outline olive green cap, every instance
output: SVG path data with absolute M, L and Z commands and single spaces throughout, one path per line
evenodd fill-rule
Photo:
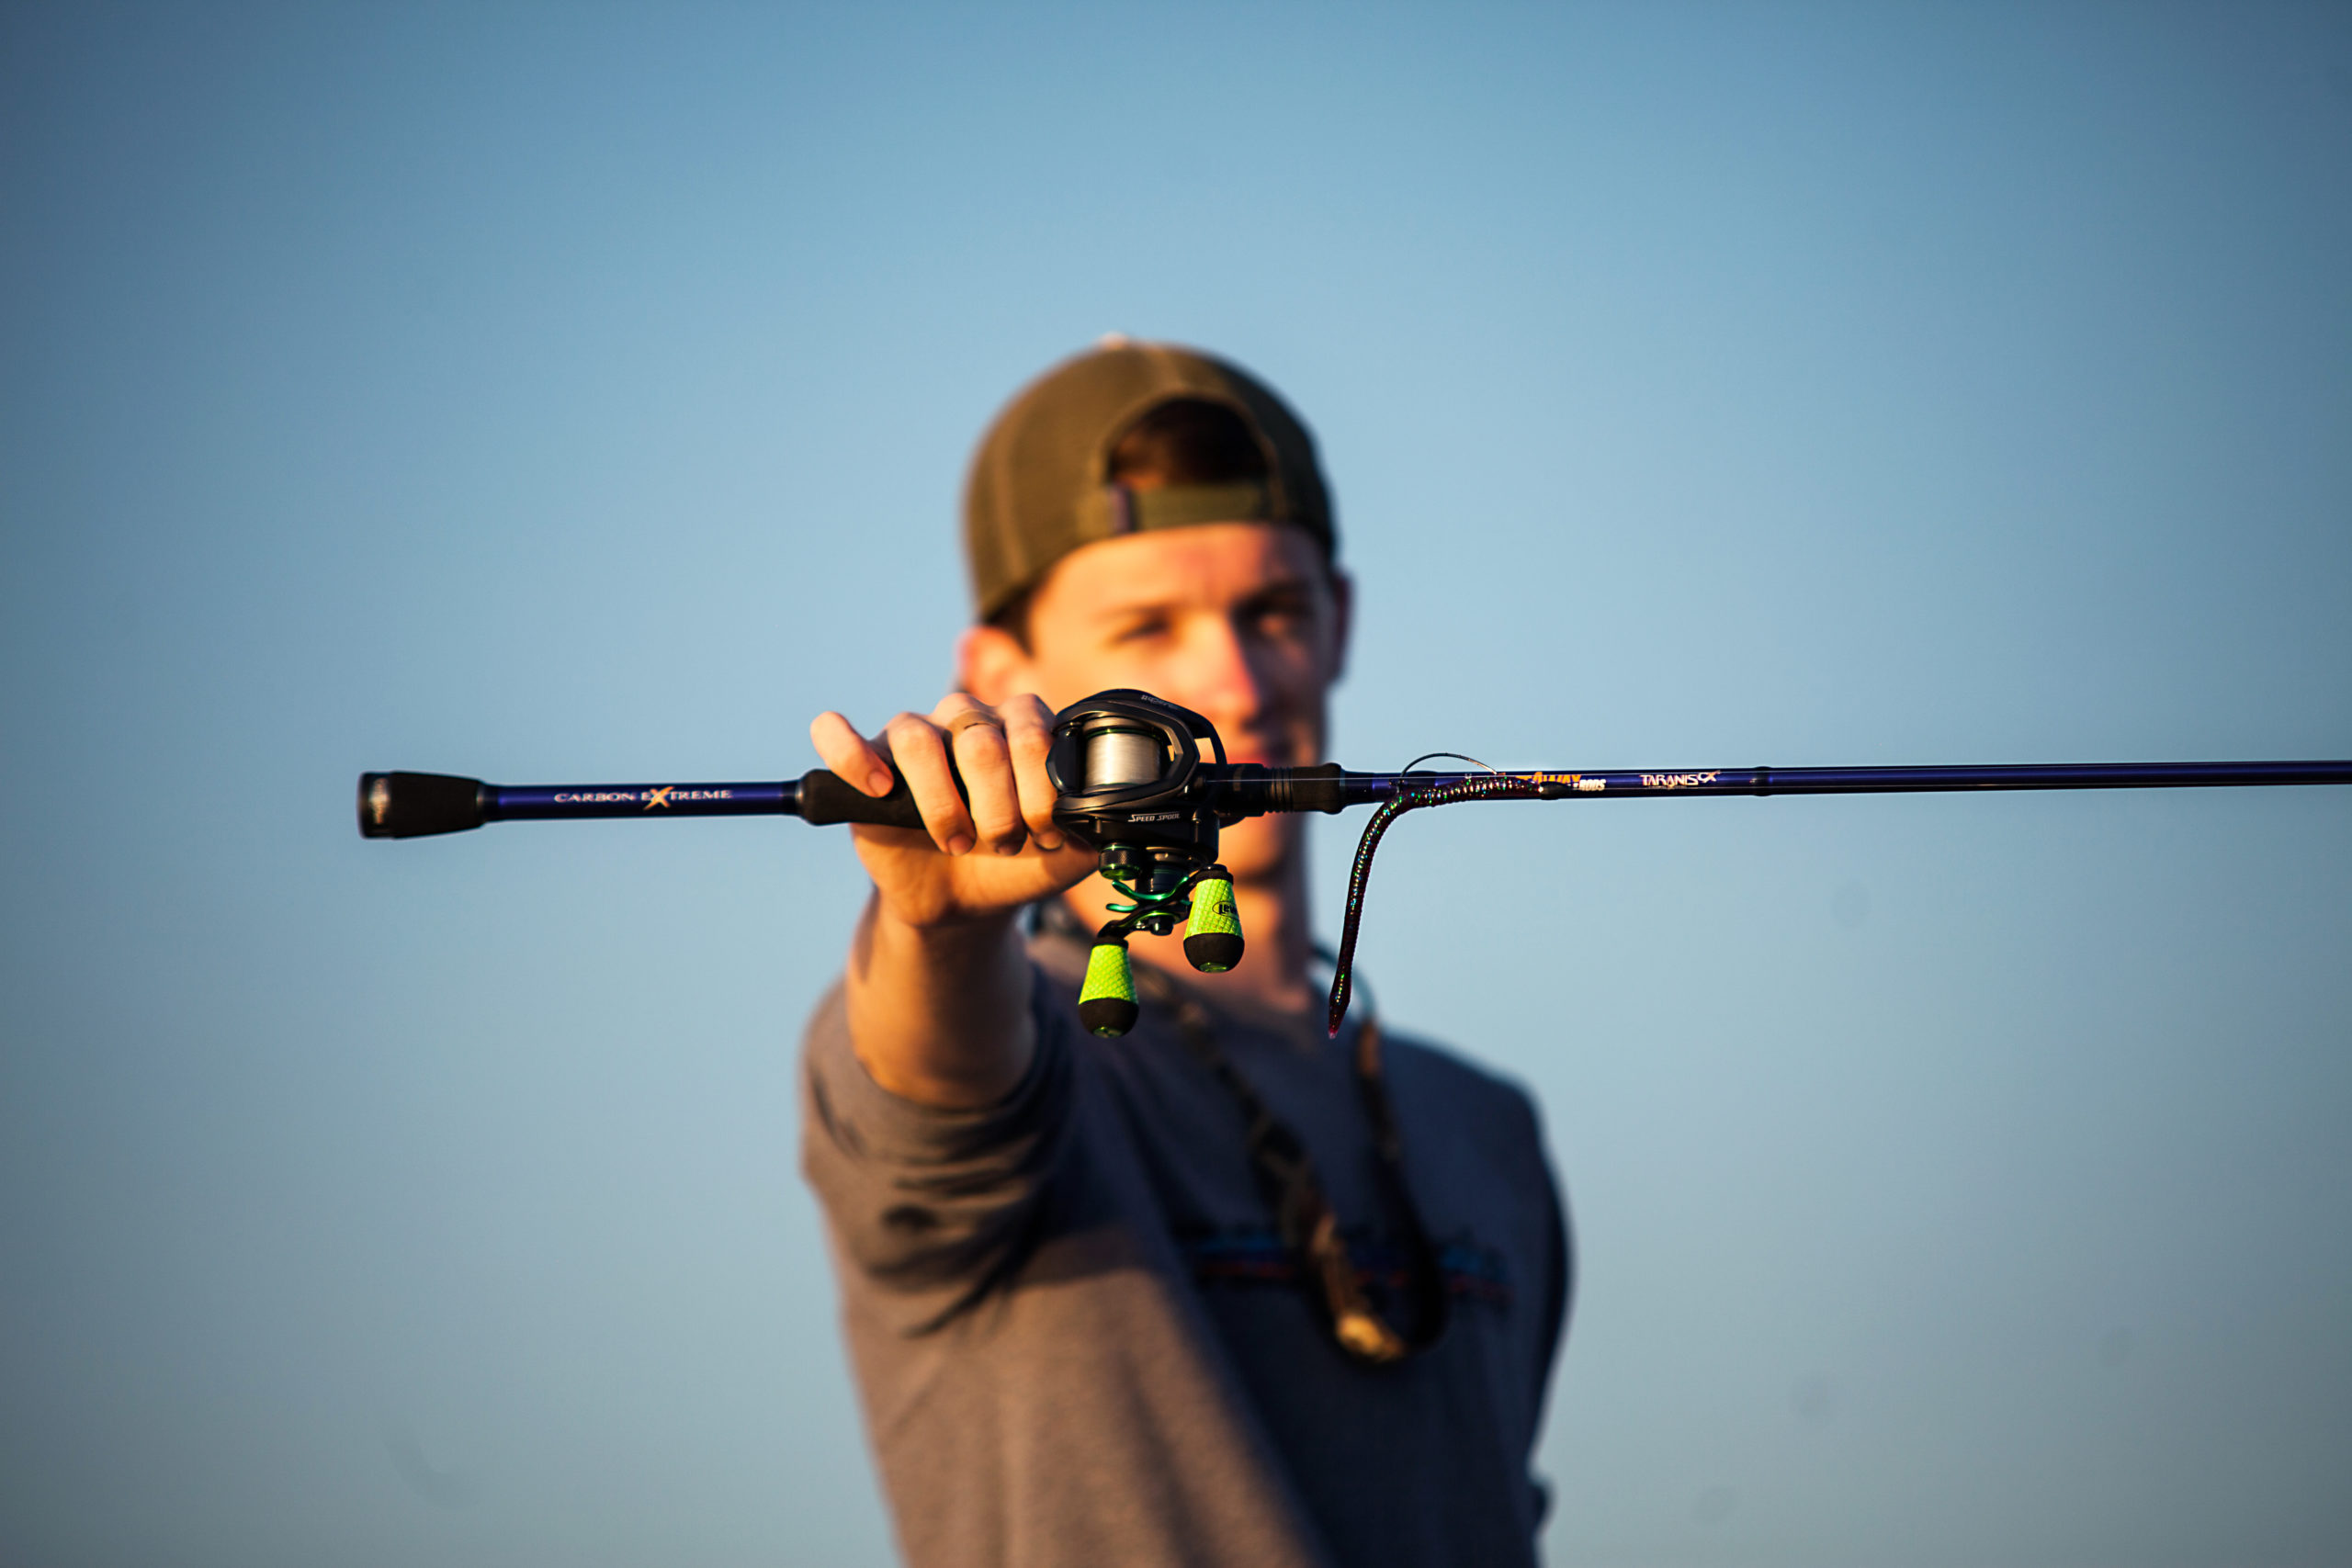
M 1336 546 L 1330 502 L 1309 432 L 1273 390 L 1238 367 L 1191 348 L 1114 337 L 1051 369 L 1014 396 L 986 433 L 973 460 L 964 503 L 965 539 L 978 619 L 988 620 L 1065 556 L 1089 543 L 1141 531 L 1216 522 L 1293 523 L 1310 533 L 1329 560 Z M 1227 405 L 1247 423 L 1267 457 L 1268 481 L 1136 490 L 1106 481 L 1111 452 L 1131 425 L 1151 409 L 1174 399 L 1196 399 Z

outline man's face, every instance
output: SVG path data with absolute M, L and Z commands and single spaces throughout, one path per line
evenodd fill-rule
M 1230 761 L 1296 766 L 1320 761 L 1326 739 L 1328 690 L 1342 671 L 1348 623 L 1348 584 L 1327 568 L 1313 539 L 1296 527 L 1259 522 L 1179 527 L 1091 544 L 1059 561 L 1032 597 L 1027 649 L 1005 632 L 982 626 L 968 633 L 961 654 L 966 689 L 991 704 L 1028 691 L 1057 710 L 1108 687 L 1136 687 L 1193 709 L 1215 724 Z M 1296 818 L 1282 816 L 1250 819 L 1221 835 L 1221 857 L 1239 880 L 1264 876 L 1293 852 L 1299 829 Z

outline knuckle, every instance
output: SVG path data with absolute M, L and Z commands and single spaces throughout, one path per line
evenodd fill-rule
M 921 716 L 902 712 L 892 718 L 885 727 L 884 733 L 888 736 L 895 746 L 903 746 L 912 743 L 920 752 L 926 741 L 935 746 L 939 743 L 941 731 Z
M 977 761 L 1001 758 L 1007 755 L 1007 738 L 992 727 L 975 723 L 956 733 L 953 742 L 958 756 Z

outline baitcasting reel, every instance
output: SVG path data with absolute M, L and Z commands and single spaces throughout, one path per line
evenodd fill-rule
M 1139 1016 L 1125 937 L 1137 929 L 1168 936 L 1181 919 L 1187 928 L 1182 950 L 1194 969 L 1212 974 L 1230 970 L 1242 959 L 1244 942 L 1229 874 L 1216 862 L 1220 818 L 1207 790 L 1200 789 L 1202 741 L 1209 746 L 1219 767 L 1227 765 L 1220 738 L 1204 716 L 1140 691 L 1121 689 L 1098 694 L 1057 716 L 1046 767 L 1056 793 L 1055 825 L 1099 853 L 1099 874 L 1129 902 L 1110 905 L 1114 919 L 1097 931 L 1081 989 L 1078 1014 L 1097 1035 L 1123 1036 Z

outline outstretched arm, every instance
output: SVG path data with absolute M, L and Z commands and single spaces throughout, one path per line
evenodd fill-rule
M 1095 868 L 1092 852 L 1066 842 L 1051 822 L 1055 795 L 1045 771 L 1053 716 L 1036 697 L 1021 696 L 991 708 L 959 692 L 945 698 L 927 716 L 902 712 L 869 739 L 836 712 L 819 716 L 810 736 L 828 768 L 873 796 L 888 793 L 895 770 L 903 773 L 926 824 L 925 831 L 858 826 L 853 835 L 875 888 L 854 940 L 845 983 L 847 1018 L 854 1054 L 876 1084 L 903 1099 L 940 1108 L 976 1108 L 1001 1099 L 1024 1075 L 1035 1048 L 1026 957 L 1015 924 L 1020 908 L 1073 886 Z

